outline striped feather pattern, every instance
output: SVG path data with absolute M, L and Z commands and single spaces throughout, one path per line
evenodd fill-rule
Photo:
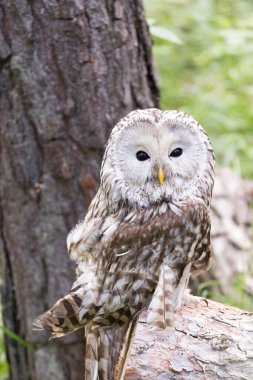
M 147 323 L 154 329 L 166 329 L 170 327 L 174 327 L 174 311 L 173 296 L 175 291 L 176 283 L 176 275 L 174 271 L 169 267 L 163 264 L 160 274 L 158 283 L 153 297 L 148 309 Z
M 77 277 L 70 294 L 61 299 L 48 311 L 37 318 L 34 323 L 36 328 L 49 330 L 53 337 L 59 337 L 79 328 L 85 327 L 85 380 L 122 380 L 135 329 L 140 311 L 149 307 L 148 322 L 154 329 L 164 329 L 174 326 L 174 311 L 180 304 L 191 273 L 197 274 L 209 267 L 211 257 L 209 208 L 213 185 L 214 167 L 214 156 L 209 140 L 199 123 L 189 115 L 182 112 L 151 109 L 134 111 L 121 120 L 114 128 L 108 142 L 101 168 L 101 185 L 90 206 L 84 221 L 80 223 L 70 233 L 67 240 L 68 256 L 77 263 Z M 132 166 L 136 165 L 135 148 L 135 139 L 140 137 L 145 143 L 157 144 L 156 160 L 145 178 L 140 170 L 134 171 Z M 187 140 L 186 158 L 183 164 L 177 166 L 178 172 L 173 172 L 173 164 L 168 168 L 168 148 L 164 141 L 164 136 L 160 131 L 164 131 L 167 141 Z M 157 179 L 158 161 L 162 163 L 161 156 L 167 159 L 163 164 L 165 179 L 163 184 L 159 184 Z M 131 164 L 125 167 L 125 159 L 130 150 Z M 139 177 L 143 177 L 143 183 L 139 183 Z M 161 149 L 165 149 L 165 154 L 161 154 Z

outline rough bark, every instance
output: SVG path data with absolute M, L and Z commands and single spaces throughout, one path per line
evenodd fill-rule
M 66 254 L 65 241 L 68 232 L 83 215 L 98 186 L 100 163 L 106 141 L 112 126 L 123 116 L 133 109 L 158 106 L 158 92 L 153 73 L 151 54 L 151 42 L 140 1 L 122 0 L 69 0 L 60 2 L 56 0 L 2 0 L 0 4 L 0 154 L 1 158 L 0 193 L 0 236 L 3 314 L 5 326 L 33 345 L 34 349 L 30 350 L 6 338 L 7 355 L 11 371 L 11 380 L 78 380 L 83 378 L 83 349 L 80 335 L 75 334 L 50 344 L 47 336 L 32 331 L 32 322 L 35 316 L 46 310 L 60 297 L 68 292 L 73 279 L 74 271 Z
M 145 323 L 139 323 L 136 337 L 125 378 L 125 380 L 195 380 L 253 380 L 253 314 L 248 312 L 196 297 L 192 297 L 192 301 L 177 312 L 175 327 L 175 332 L 163 331 L 155 332 L 150 330 Z

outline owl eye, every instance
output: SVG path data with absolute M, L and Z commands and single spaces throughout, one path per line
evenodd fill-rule
M 140 161 L 144 161 L 150 158 L 148 154 L 146 152 L 142 151 L 138 151 L 136 154 L 136 158 Z
M 183 151 L 183 149 L 181 148 L 177 148 L 175 149 L 170 153 L 170 157 L 178 157 L 182 155 Z

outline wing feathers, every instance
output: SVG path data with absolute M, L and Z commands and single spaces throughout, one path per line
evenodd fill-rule
M 36 330 L 42 330 L 44 329 L 52 333 L 52 338 L 54 338 L 62 336 L 77 329 L 82 327 L 79 321 L 79 310 L 82 300 L 79 294 L 75 293 L 70 293 L 70 294 L 61 299 L 49 310 L 45 313 L 36 318 L 33 324 Z

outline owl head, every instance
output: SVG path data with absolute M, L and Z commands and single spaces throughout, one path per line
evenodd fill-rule
M 198 122 L 191 116 L 183 112 L 173 110 L 163 111 L 155 109 L 133 111 L 125 117 L 113 128 L 105 153 L 101 170 L 101 185 L 107 193 L 107 197 L 112 205 L 121 202 L 126 202 L 131 206 L 148 207 L 153 204 L 158 204 L 162 202 L 175 203 L 185 200 L 190 197 L 201 197 L 208 205 L 211 197 L 214 173 L 214 157 L 212 147 L 206 134 Z

